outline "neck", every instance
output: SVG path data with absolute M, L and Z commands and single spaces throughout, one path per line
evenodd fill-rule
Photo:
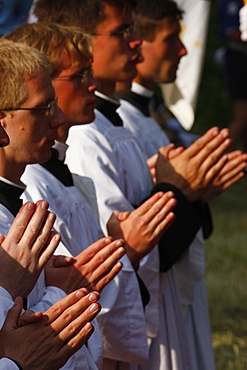
M 23 185 L 20 179 L 25 170 L 26 165 L 22 165 L 14 163 L 11 163 L 11 161 L 5 162 L 7 161 L 2 160 L 2 154 L 0 157 L 0 176 L 1 176 L 18 185 Z
M 154 87 L 155 85 L 153 81 L 140 75 L 139 73 L 133 81 L 137 83 L 150 90 L 154 90 Z
M 97 90 L 103 94 L 111 98 L 114 98 L 114 96 L 116 84 L 115 82 L 111 82 L 107 81 L 104 80 L 96 77 L 99 82 L 99 88 Z

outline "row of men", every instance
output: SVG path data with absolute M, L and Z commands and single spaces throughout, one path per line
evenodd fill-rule
M 22 263 L 24 268 L 7 269 L 8 277 L 2 273 L 1 325 L 15 297 L 22 296 L 25 307 L 39 313 L 33 314 L 27 311 L 13 335 L 22 328 L 25 334 L 34 325 L 56 333 L 68 328 L 67 335 L 58 335 L 56 345 L 45 344 L 35 356 L 22 357 L 14 352 L 19 344 L 10 352 L 2 350 L 1 356 L 12 358 L 21 368 L 52 369 L 173 369 L 214 369 L 214 364 L 204 282 L 204 239 L 212 233 L 212 223 L 207 203 L 243 177 L 247 156 L 240 151 L 230 151 L 231 141 L 228 130 L 213 127 L 187 149 L 173 146 L 165 133 L 150 115 L 148 107 L 157 83 L 167 83 L 175 80 L 179 61 L 187 52 L 179 37 L 182 12 L 173 1 L 129 0 L 75 0 L 59 1 L 37 0 L 34 11 L 39 23 L 25 24 L 4 37 L 0 44 L 1 92 L 0 102 L 1 125 L 4 130 L 0 155 L 1 233 L 7 235 L 1 246 L 14 262 L 22 262 L 21 256 L 26 252 L 26 264 Z M 73 304 L 77 307 L 72 315 L 61 311 Z M 22 303 L 17 298 L 17 308 L 13 307 L 16 321 Z M 87 323 L 97 315 L 92 336 L 92 324 Z M 28 202 L 14 220 L 22 202 Z M 61 328 L 51 324 L 58 317 Z M 5 322 L 1 334 L 8 335 Z M 19 217 L 26 217 L 20 228 Z M 17 241 L 11 249 L 13 236 Z M 85 345 L 71 356 L 86 341 Z

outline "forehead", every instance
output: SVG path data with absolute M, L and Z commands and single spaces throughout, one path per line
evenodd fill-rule
M 25 103 L 29 103 L 35 105 L 42 103 L 44 103 L 54 98 L 55 94 L 51 79 L 49 72 L 45 70 L 40 70 L 42 71 L 37 71 L 30 76 L 29 76 L 25 78 L 25 84 L 27 92 L 27 99 Z
M 180 33 L 181 29 L 181 28 L 180 24 L 178 20 L 174 18 L 164 18 L 160 20 L 159 25 L 159 26 L 156 31 L 155 36 L 156 39 L 161 37 L 166 38 L 167 36 L 167 38 L 173 35 L 177 35 Z
M 108 31 L 106 30 L 111 30 L 125 24 L 132 23 L 133 21 L 133 17 L 131 13 L 130 12 L 126 13 L 121 7 L 108 4 L 105 3 L 103 6 L 104 6 L 104 12 L 105 16 L 103 20 L 99 22 L 96 28 L 96 31 L 103 30 Z

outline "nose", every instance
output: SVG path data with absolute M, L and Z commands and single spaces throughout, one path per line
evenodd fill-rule
M 185 46 L 181 40 L 179 38 L 178 50 L 178 54 L 180 58 L 181 58 L 186 55 L 187 55 L 187 50 Z
M 66 122 L 66 118 L 63 112 L 59 107 L 60 106 L 56 106 L 55 112 L 53 116 L 51 118 L 51 127 L 53 128 L 57 128 L 65 124 Z
M 8 145 L 9 143 L 9 137 L 6 132 L 2 126 L 1 124 L 0 127 L 0 147 L 3 147 Z
M 142 38 L 139 32 L 134 29 L 131 34 L 129 41 L 129 45 L 131 49 L 134 49 L 140 46 L 141 46 L 142 42 Z
M 99 83 L 97 79 L 92 75 L 91 74 L 90 79 L 88 83 L 88 90 L 89 92 L 93 92 L 97 90 L 99 87 Z

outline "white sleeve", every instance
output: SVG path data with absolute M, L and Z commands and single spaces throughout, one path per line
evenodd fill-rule
M 18 366 L 12 361 L 10 359 L 6 358 L 1 358 L 0 361 L 0 370 L 19 370 Z

